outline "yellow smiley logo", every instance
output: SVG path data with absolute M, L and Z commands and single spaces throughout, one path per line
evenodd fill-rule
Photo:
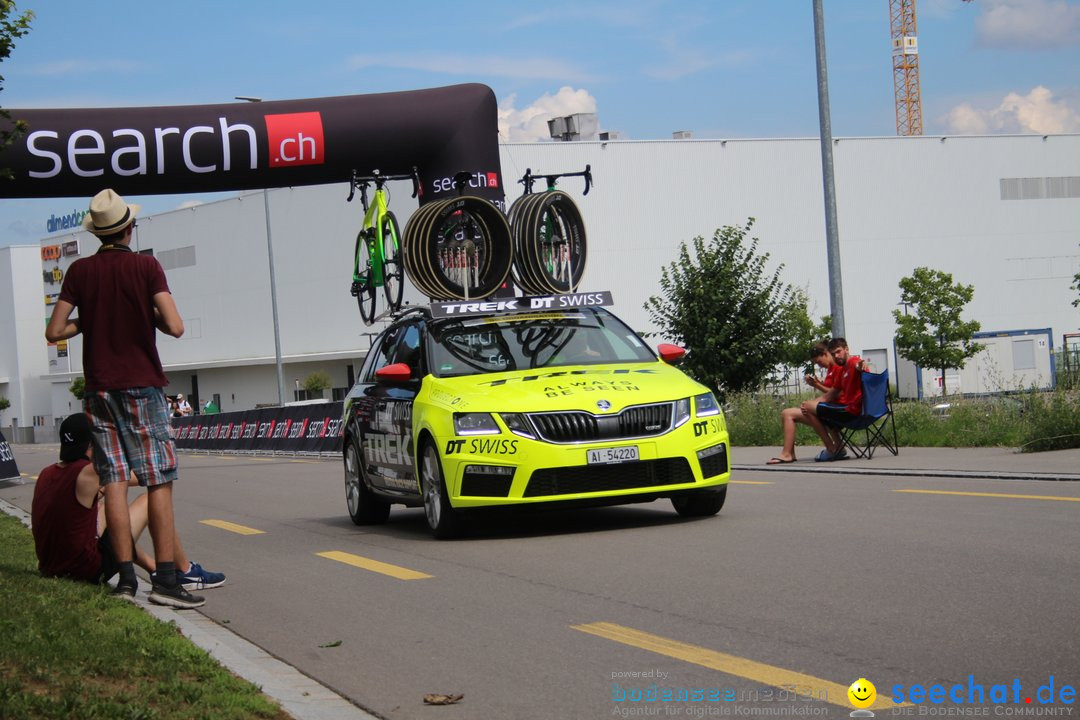
M 848 698 L 852 705 L 857 708 L 866 708 L 874 703 L 876 696 L 876 688 L 871 682 L 864 678 L 860 678 L 851 685 L 848 689 Z

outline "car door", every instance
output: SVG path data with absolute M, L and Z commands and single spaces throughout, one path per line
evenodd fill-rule
M 362 454 L 370 482 L 378 489 L 389 494 L 417 494 L 414 467 L 414 451 L 412 445 L 412 407 L 424 373 L 420 323 L 414 322 L 400 326 L 380 349 L 380 356 L 370 369 L 371 377 L 363 392 L 363 402 L 366 410 L 363 424 L 359 424 Z M 413 373 L 408 381 L 381 380 L 375 375 L 380 368 L 397 363 L 405 363 Z

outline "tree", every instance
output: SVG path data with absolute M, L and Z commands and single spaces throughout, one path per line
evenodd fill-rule
M 27 11 L 12 18 L 12 13 L 17 12 L 13 0 L 0 0 L 0 62 L 9 57 L 16 40 L 29 32 L 30 22 L 34 16 L 32 11 Z M 6 121 L 0 128 L 0 153 L 25 132 L 26 128 L 25 123 L 18 121 L 12 123 L 10 114 L 6 110 L 0 109 L 0 120 Z M 10 179 L 12 174 L 9 168 L 0 168 L 0 178 Z M 2 90 L 3 79 L 0 75 L 0 90 Z
M 303 382 L 304 389 L 308 391 L 312 397 L 317 395 L 321 396 L 322 391 L 331 386 L 331 380 L 328 374 L 322 370 L 317 370 L 308 375 Z
M 806 313 L 806 294 L 780 280 L 782 265 L 770 274 L 766 268 L 770 254 L 758 254 L 759 238 L 747 238 L 755 220 L 750 217 L 744 227 L 728 226 L 717 229 L 709 242 L 699 235 L 690 246 L 681 243 L 678 260 L 661 270 L 661 296 L 651 296 L 644 307 L 661 332 L 655 333 L 685 346 L 689 351 L 683 364 L 688 373 L 723 397 L 728 393 L 757 389 L 771 376 L 776 368 L 792 361 L 792 336 L 802 324 L 811 325 Z
M 942 395 L 946 394 L 945 370 L 963 368 L 967 360 L 986 347 L 973 341 L 974 334 L 981 328 L 977 321 L 962 321 L 960 316 L 966 304 L 973 298 L 974 286 L 955 283 L 951 274 L 925 267 L 914 269 L 912 276 L 900 279 L 901 304 L 913 308 L 914 313 L 892 310 L 898 328 L 896 341 L 898 354 L 921 367 L 940 369 L 942 376 Z
M 84 397 L 85 391 L 85 380 L 81 375 L 73 379 L 69 386 L 69 392 L 77 399 L 81 401 Z

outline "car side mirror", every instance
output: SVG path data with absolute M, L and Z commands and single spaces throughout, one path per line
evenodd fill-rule
M 686 354 L 686 350 L 678 345 L 663 343 L 657 346 L 658 352 L 662 361 L 669 364 L 676 364 L 680 362 Z
M 405 363 L 395 363 L 382 367 L 376 371 L 375 376 L 378 381 L 391 382 L 405 382 L 411 379 L 412 373 L 410 366 Z

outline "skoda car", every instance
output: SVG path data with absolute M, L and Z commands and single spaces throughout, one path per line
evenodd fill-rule
M 345 399 L 343 449 L 347 507 L 357 525 L 385 523 L 392 504 L 423 506 L 432 532 L 440 538 L 458 535 L 471 513 L 493 506 L 534 506 L 564 504 L 620 504 L 670 498 L 676 511 L 683 516 L 711 516 L 723 508 L 730 472 L 728 433 L 714 394 L 672 365 L 685 353 L 674 345 L 659 345 L 659 355 L 618 318 L 600 306 L 559 308 L 559 298 L 611 298 L 608 293 L 545 297 L 544 302 L 435 303 L 429 308 L 407 310 L 376 338 L 355 385 Z

